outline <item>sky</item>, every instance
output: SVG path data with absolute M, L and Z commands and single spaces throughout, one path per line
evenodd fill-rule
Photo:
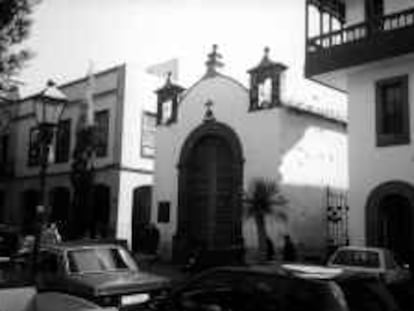
M 213 44 L 218 44 L 225 66 L 220 72 L 235 78 L 247 86 L 249 77 L 246 71 L 259 63 L 263 55 L 264 46 L 270 47 L 270 56 L 273 60 L 286 64 L 289 68 L 288 81 L 292 96 L 303 101 L 328 101 L 332 107 L 332 101 L 340 103 L 335 106 L 342 110 L 344 96 L 303 78 L 304 58 L 304 0 L 107 0 L 44 0 L 35 10 L 31 36 L 25 43 L 36 55 L 26 66 L 19 79 L 23 81 L 22 94 L 26 95 L 43 87 L 46 81 L 51 78 L 59 84 L 85 76 L 87 72 L 89 61 L 93 62 L 95 72 L 124 63 L 133 63 L 144 69 L 149 66 L 174 58 L 179 58 L 179 83 L 185 87 L 189 87 L 205 73 L 205 62 Z

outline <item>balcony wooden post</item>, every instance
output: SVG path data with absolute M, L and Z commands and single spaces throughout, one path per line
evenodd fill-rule
M 319 14 L 320 23 L 319 27 L 320 25 L 319 35 L 322 36 L 323 34 L 323 16 L 324 12 L 322 0 L 319 3 L 319 10 L 318 8 Z M 322 45 L 322 42 L 321 43 Z
M 333 15 L 331 14 L 329 14 L 329 28 L 328 33 L 332 33 L 333 23 Z M 334 36 L 331 35 L 329 39 L 329 45 L 332 46 L 333 46 Z
M 308 51 L 308 38 L 310 37 L 309 34 L 309 0 L 306 1 L 305 10 L 305 51 Z

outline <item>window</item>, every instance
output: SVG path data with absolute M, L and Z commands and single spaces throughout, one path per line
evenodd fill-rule
M 115 248 L 106 248 L 103 247 L 99 248 L 88 248 L 82 249 L 72 250 L 68 252 L 68 256 L 69 266 L 70 272 L 75 273 L 100 272 L 105 271 L 131 270 L 132 269 L 127 263 L 124 259 L 119 249 Z
M 409 131 L 409 118 L 408 95 L 408 76 L 401 76 L 379 81 L 376 84 L 376 120 L 377 146 L 383 146 L 408 144 L 410 140 Z
M 156 120 L 156 115 L 149 112 L 144 112 L 142 119 L 141 152 L 141 156 L 144 157 L 151 157 L 151 158 L 155 156 L 155 142 Z
M 334 264 L 338 265 L 353 266 L 357 266 L 371 268 L 380 268 L 380 263 L 379 254 L 374 251 L 344 250 L 338 252 L 332 262 Z
M 107 110 L 103 110 L 95 113 L 96 137 L 95 135 L 96 141 L 96 156 L 99 157 L 105 157 L 107 154 L 108 145 L 109 123 L 109 111 Z
M 38 128 L 34 127 L 33 126 L 30 130 L 29 135 L 29 139 L 28 160 L 28 166 L 36 166 L 40 164 L 40 153 L 39 136 L 39 132 Z
M 69 120 L 62 120 L 59 124 L 57 130 L 56 136 L 55 153 L 55 159 L 56 163 L 63 163 L 68 161 L 69 159 L 70 150 L 71 130 L 71 120 L 67 119 Z

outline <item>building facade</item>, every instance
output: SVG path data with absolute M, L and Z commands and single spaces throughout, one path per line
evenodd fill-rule
M 349 124 L 350 225 L 351 239 L 352 243 L 386 246 L 394 250 L 408 261 L 414 250 L 414 177 L 412 136 L 414 125 L 414 109 L 411 103 L 414 95 L 414 5 L 410 0 L 321 1 L 307 1 L 306 13 L 307 21 L 306 54 L 306 76 L 311 79 L 348 93 Z
M 254 179 L 263 178 L 276 182 L 287 202 L 284 208 L 286 220 L 276 216 L 278 211 L 266 217 L 266 226 L 269 237 L 278 250 L 282 246 L 284 233 L 290 234 L 304 257 L 318 256 L 324 253 L 327 245 L 327 186 L 343 189 L 347 188 L 346 133 L 346 122 L 292 102 L 286 102 L 284 96 L 284 74 L 287 68 L 282 64 L 269 60 L 268 50 L 258 66 L 250 70 L 251 86 L 247 88 L 234 79 L 219 72 L 218 68 L 222 65 L 216 47 L 207 59 L 207 71 L 203 77 L 186 90 L 168 80 L 164 86 L 157 91 L 158 97 L 154 194 L 152 218 L 161 232 L 160 252 L 166 258 L 182 261 L 199 244 L 219 259 L 233 250 L 244 249 L 247 259 L 254 258 L 258 245 L 256 227 L 252 218 L 247 217 L 245 207 L 245 194 L 249 192 L 249 186 Z
M 82 215 L 92 221 L 90 225 L 103 227 L 106 235 L 131 240 L 133 228 L 133 223 L 149 221 L 150 198 L 153 173 L 155 122 L 155 109 L 150 107 L 154 98 L 142 96 L 144 84 L 149 78 L 124 64 L 94 74 L 93 90 L 88 90 L 88 77 L 69 82 L 58 87 L 67 96 L 69 101 L 64 110 L 56 133 L 49 159 L 46 180 L 46 205 L 50 207 L 50 220 L 66 223 L 73 217 L 79 217 L 72 208 L 74 191 L 70 176 L 77 131 L 81 125 L 80 119 L 88 91 L 93 92 L 93 103 L 92 112 L 96 129 L 96 146 L 93 163 L 94 186 L 92 204 Z M 1 151 L 0 212 L 1 222 L 18 224 L 24 229 L 32 228 L 36 213 L 36 207 L 40 201 L 39 162 L 37 151 L 37 126 L 33 108 L 33 95 L 18 100 L 10 101 L 4 100 L 1 108 L 4 125 L 1 131 Z

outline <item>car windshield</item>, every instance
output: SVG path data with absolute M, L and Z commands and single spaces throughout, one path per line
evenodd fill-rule
M 364 250 L 339 250 L 332 261 L 333 264 L 349 266 L 355 266 L 371 268 L 377 268 L 380 266 L 380 262 L 378 253 L 374 251 Z
M 68 251 L 69 270 L 73 273 L 79 273 L 100 272 L 124 270 L 136 270 L 129 255 L 124 251 L 119 248 L 113 247 L 97 247 L 95 248 L 85 248 Z

